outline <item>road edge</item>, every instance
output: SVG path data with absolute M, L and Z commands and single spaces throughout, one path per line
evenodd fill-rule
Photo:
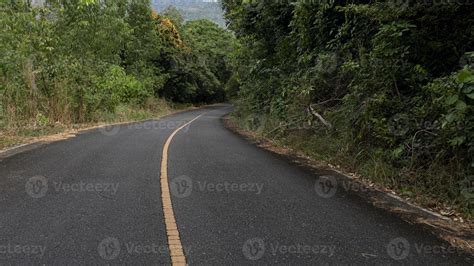
M 280 156 L 294 164 L 304 168 L 313 173 L 319 172 L 322 170 L 326 170 L 331 173 L 336 179 L 339 187 L 344 182 L 346 182 L 357 185 L 349 187 L 364 187 L 365 192 L 361 189 L 348 191 L 362 198 L 375 207 L 386 211 L 397 216 L 403 220 L 411 224 L 419 225 L 422 229 L 431 233 L 441 240 L 474 256 L 474 231 L 471 225 L 467 224 L 456 223 L 447 217 L 422 207 L 406 201 L 402 198 L 389 192 L 370 185 L 357 178 L 302 154 L 297 152 L 290 148 L 277 145 L 272 141 L 249 131 L 243 129 L 239 127 L 226 115 L 220 119 L 225 128 L 246 140 L 257 147 Z
M 104 122 L 97 125 L 76 129 L 68 129 L 61 133 L 41 136 L 36 138 L 31 141 L 24 143 L 11 147 L 0 150 L 0 161 L 2 160 L 27 151 L 33 150 L 48 144 L 64 140 L 75 137 L 80 134 L 93 130 L 112 126 L 125 125 L 144 122 L 154 120 L 158 120 L 166 118 L 175 115 L 186 112 L 200 109 L 213 106 L 216 104 L 211 104 L 213 105 L 193 106 L 182 109 L 178 109 L 162 116 L 154 117 L 149 118 L 140 120 L 134 120 L 122 122 L 106 123 Z

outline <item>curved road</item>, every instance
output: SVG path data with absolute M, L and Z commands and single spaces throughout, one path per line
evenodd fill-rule
M 76 137 L 43 146 L 0 160 L 0 264 L 122 264 L 169 265 L 176 245 L 180 246 L 189 265 L 292 264 L 296 265 L 333 264 L 374 264 L 473 265 L 473 259 L 448 246 L 428 233 L 384 211 L 375 208 L 358 197 L 339 189 L 335 193 L 315 185 L 318 176 L 290 163 L 281 157 L 255 147 L 223 127 L 221 117 L 231 111 L 231 106 L 221 105 L 181 113 L 156 120 L 83 132 Z M 177 132 L 169 144 L 166 161 L 172 208 L 168 208 L 162 192 L 160 176 L 165 143 L 173 132 Z M 164 218 L 171 214 L 180 233 L 177 241 L 169 238 L 171 225 Z M 176 130 L 200 115 L 193 123 Z

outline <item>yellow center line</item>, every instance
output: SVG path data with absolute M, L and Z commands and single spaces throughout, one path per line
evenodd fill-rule
M 167 235 L 168 244 L 172 265 L 186 265 L 186 260 L 180 238 L 174 214 L 170 193 L 168 179 L 167 167 L 168 163 L 168 152 L 170 144 L 174 136 L 183 128 L 187 126 L 204 114 L 201 114 L 179 128 L 174 131 L 168 138 L 163 148 L 162 158 L 161 165 L 161 175 L 160 179 L 162 195 L 163 210 L 164 216 Z

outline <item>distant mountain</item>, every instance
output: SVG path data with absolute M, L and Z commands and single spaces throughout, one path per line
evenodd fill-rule
M 185 21 L 201 19 L 208 19 L 215 22 L 222 27 L 225 27 L 225 21 L 223 17 L 223 11 L 220 4 L 217 0 L 151 0 L 152 7 L 158 12 L 160 12 L 170 5 L 175 6 L 181 13 Z M 30 0 L 33 6 L 42 6 L 45 2 L 45 0 Z
M 31 0 L 31 3 L 33 7 L 38 6 L 43 6 L 43 5 L 45 2 L 45 0 Z
M 223 11 L 220 4 L 217 0 L 151 0 L 153 8 L 158 12 L 160 12 L 170 5 L 175 6 L 181 13 L 185 21 L 201 19 L 208 19 L 215 22 L 222 27 L 225 27 L 225 21 L 223 17 Z

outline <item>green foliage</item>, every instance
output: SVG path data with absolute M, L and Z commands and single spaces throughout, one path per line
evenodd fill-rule
M 142 105 L 149 97 L 153 96 L 153 91 L 149 88 L 147 89 L 143 83 L 138 80 L 132 75 L 127 75 L 124 69 L 119 66 L 111 65 L 103 75 L 95 77 L 93 80 L 93 85 L 86 93 L 85 97 L 88 109 L 93 110 L 104 110 L 114 113 L 117 105 L 121 103 L 129 103 Z
M 242 44 L 235 57 L 232 90 L 238 90 L 237 117 L 244 120 L 257 114 L 265 118 L 264 134 L 293 139 L 298 135 L 301 142 L 329 158 L 352 158 L 350 166 L 396 188 L 418 190 L 430 197 L 449 201 L 467 209 L 470 201 L 460 192 L 465 191 L 461 181 L 474 173 L 473 128 L 474 122 L 472 84 L 472 52 L 474 48 L 474 33 L 471 26 L 474 21 L 474 6 L 448 2 L 439 4 L 416 1 L 403 1 L 408 5 L 399 5 L 393 1 L 310 2 L 306 1 L 221 1 L 230 26 Z M 333 125 L 326 127 L 321 118 Z
M 49 119 L 42 114 L 43 113 L 38 113 L 36 117 L 36 123 L 41 127 L 45 127 L 50 123 Z
M 169 18 L 177 28 L 181 28 L 181 27 L 183 23 L 183 18 L 181 14 L 176 7 L 172 6 L 169 6 L 166 8 L 161 12 L 162 16 Z
M 1 1 L 0 6 L 0 40 L 0 70 L 1 74 L 0 87 L 1 104 L 0 123 L 2 127 L 18 127 L 38 123 L 37 114 L 41 114 L 51 123 L 80 123 L 95 120 L 104 112 L 113 113 L 118 105 L 127 104 L 143 107 L 150 97 L 162 97 L 181 102 L 204 103 L 224 100 L 224 85 L 230 74 L 225 58 L 230 48 L 204 53 L 202 49 L 208 43 L 216 41 L 222 46 L 232 42 L 233 36 L 212 24 L 203 22 L 199 30 L 213 39 L 197 39 L 195 35 L 186 36 L 179 12 L 171 7 L 162 16 L 152 12 L 149 0 L 108 0 L 104 1 L 90 0 L 46 0 L 44 4 L 32 6 L 28 0 L 15 1 Z
M 216 24 L 207 20 L 197 20 L 186 23 L 183 32 L 189 41 L 189 45 L 193 51 L 197 54 L 203 65 L 206 65 L 213 74 L 220 82 L 219 86 L 223 86 L 229 79 L 232 73 L 232 62 L 230 57 L 238 45 L 232 33 L 221 28 Z
M 231 75 L 232 67 L 232 62 L 228 59 L 236 44 L 236 40 L 232 34 L 219 27 L 211 21 L 203 20 L 194 21 L 188 22 L 182 26 L 182 30 L 177 36 L 181 40 L 177 42 L 171 42 L 161 50 L 162 59 L 161 57 L 160 65 L 164 66 L 165 72 L 169 74 L 169 78 L 164 85 L 159 94 L 164 97 L 173 101 L 198 103 L 209 102 L 216 102 L 225 100 L 225 94 L 224 87 Z M 169 27 L 170 21 L 165 21 L 166 18 L 161 21 L 161 27 Z M 172 30 L 165 32 L 174 32 Z

